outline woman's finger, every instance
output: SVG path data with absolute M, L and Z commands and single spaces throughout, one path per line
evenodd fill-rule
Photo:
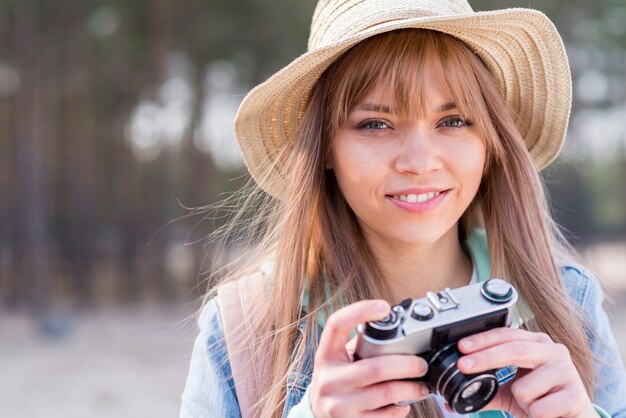
M 382 319 L 390 312 L 390 306 L 385 300 L 364 300 L 349 305 L 338 310 L 329 317 L 322 333 L 319 346 L 316 353 L 316 361 L 350 361 L 347 355 L 345 346 L 349 339 L 350 332 L 361 323 Z
M 465 354 L 469 354 L 510 341 L 528 341 L 542 343 L 550 343 L 554 341 L 546 334 L 539 332 L 533 332 L 521 329 L 501 327 L 503 328 L 496 328 L 461 339 L 458 344 L 459 350 Z
M 536 418 L 542 418 L 557 417 L 570 418 L 587 416 L 592 417 L 598 416 L 593 407 L 586 393 L 579 391 L 572 387 L 569 387 L 549 394 L 534 402 L 529 406 L 528 411 L 529 416 Z
M 347 402 L 351 403 L 355 405 L 359 405 L 359 410 L 364 411 L 370 411 L 379 409 L 402 402 L 422 399 L 431 393 L 424 382 L 404 381 L 389 381 L 369 386 L 354 392 L 345 398 Z
M 582 393 L 583 386 L 575 367 L 571 361 L 558 361 L 543 365 L 532 372 L 514 381 L 510 388 L 511 393 L 522 408 L 526 410 L 537 400 L 552 392 L 557 388 L 562 388 L 568 385 L 572 385 L 580 387 Z
M 527 369 L 535 369 L 548 361 L 552 359 L 564 359 L 569 358 L 569 352 L 565 346 L 561 344 L 549 344 L 532 341 L 517 340 L 503 343 L 460 358 L 457 363 L 459 370 L 464 373 L 472 373 L 514 365 Z
M 372 418 L 403 418 L 407 416 L 410 412 L 410 406 L 398 406 L 393 405 L 384 407 L 377 410 L 364 412 L 358 415 L 361 417 Z
M 358 342 L 358 337 L 354 336 L 351 340 L 346 343 L 345 348 L 348 355 L 348 358 L 352 361 L 354 358 L 354 354 L 356 350 L 357 340 Z
M 421 377 L 425 375 L 428 369 L 428 365 L 425 360 L 417 356 L 404 354 L 402 355 L 387 355 L 362 359 L 340 368 L 335 368 L 334 379 L 338 386 L 345 385 L 363 388 L 378 383 L 392 380 L 413 379 Z

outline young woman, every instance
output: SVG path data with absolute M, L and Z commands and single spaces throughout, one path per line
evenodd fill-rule
M 464 0 L 420 1 L 350 0 L 321 0 L 314 14 L 308 52 L 252 91 L 242 103 L 236 122 L 237 138 L 257 189 L 244 191 L 246 201 L 232 221 L 232 236 L 251 238 L 238 267 L 210 291 L 199 321 L 201 331 L 195 345 L 181 411 L 182 417 L 249 416 L 273 417 L 388 416 L 451 416 L 455 414 L 419 379 L 427 373 L 428 363 L 417 355 L 389 355 L 353 361 L 354 329 L 358 324 L 386 317 L 392 304 L 449 287 L 456 288 L 497 276 L 510 282 L 519 291 L 521 328 L 497 328 L 459 340 L 459 370 L 468 374 L 494 369 L 511 370 L 492 402 L 478 415 L 552 417 L 626 416 L 626 376 L 602 303 L 602 293 L 596 279 L 580 266 L 551 219 L 538 171 L 554 159 L 562 146 L 571 106 L 571 81 L 566 55 L 555 27 L 538 11 L 519 9 L 475 13 Z M 396 404 L 414 399 L 424 399 L 405 407 Z

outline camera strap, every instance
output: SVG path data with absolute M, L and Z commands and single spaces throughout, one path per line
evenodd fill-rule
M 267 356 L 255 356 L 255 353 L 269 353 L 268 347 L 262 347 L 268 344 L 269 339 L 257 338 L 251 324 L 253 324 L 250 308 L 254 305 L 254 300 L 262 293 L 264 286 L 267 282 L 266 277 L 263 273 L 257 272 L 220 286 L 217 294 L 231 370 L 242 418 L 251 418 L 259 415 L 255 412 L 255 408 L 268 386 L 269 367 Z M 254 350 L 252 344 L 259 346 Z

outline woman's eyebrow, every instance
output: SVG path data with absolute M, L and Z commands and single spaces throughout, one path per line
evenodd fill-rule
M 371 111 L 392 114 L 393 112 L 389 106 L 381 104 L 365 102 L 367 103 L 358 103 L 351 111 Z M 454 102 L 449 102 L 442 105 L 437 109 L 437 113 L 440 113 L 452 110 L 458 108 Z
M 350 111 L 371 111 L 391 114 L 393 113 L 390 107 L 386 105 L 379 104 L 373 103 L 359 103 Z
M 456 104 L 453 102 L 449 102 L 444 104 L 438 108 L 438 113 L 440 113 L 455 109 L 457 108 Z

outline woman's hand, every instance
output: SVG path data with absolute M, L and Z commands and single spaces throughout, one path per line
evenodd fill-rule
M 425 397 L 430 392 L 423 382 L 403 381 L 399 379 L 422 377 L 427 371 L 427 363 L 421 358 L 414 355 L 388 355 L 365 359 L 353 362 L 347 347 L 350 333 L 358 324 L 384 318 L 390 311 L 389 303 L 381 300 L 368 300 L 355 303 L 338 310 L 328 318 L 320 340 L 320 344 L 315 356 L 313 373 L 310 391 L 310 400 L 315 417 L 404 417 L 411 411 L 409 406 L 396 406 L 395 403 Z
M 593 407 L 580 377 L 573 363 L 568 350 L 564 345 L 555 343 L 547 334 L 509 328 L 498 328 L 461 339 L 458 345 L 460 351 L 465 354 L 456 364 L 462 373 L 471 374 L 512 365 L 519 367 L 515 380 L 500 387 L 497 395 L 483 410 L 495 409 L 505 410 L 516 417 L 598 417 Z

